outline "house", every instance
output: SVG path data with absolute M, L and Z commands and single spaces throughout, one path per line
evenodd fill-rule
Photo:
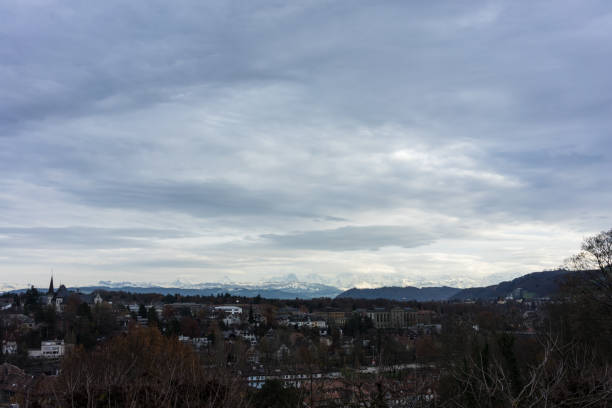
M 65 347 L 64 340 L 51 340 L 49 341 L 41 341 L 41 349 L 34 349 L 28 350 L 28 356 L 34 358 L 59 358 L 65 355 Z
M 281 344 L 281 345 L 275 353 L 275 356 L 277 360 L 283 360 L 287 358 L 290 354 L 290 350 L 285 344 Z
M 222 319 L 223 323 L 227 326 L 238 325 L 241 323 L 240 316 L 231 314 Z
M 103 303 L 103 299 L 100 294 L 99 292 L 93 292 L 90 294 L 81 293 L 77 288 L 76 296 L 77 295 L 81 301 L 82 302 L 86 303 L 89 305 L 97 305 Z
M 260 355 L 258 351 L 257 351 L 255 347 L 251 346 L 247 351 L 246 354 L 247 358 L 247 362 L 251 363 L 252 364 L 259 364 L 260 360 Z
M 272 377 L 266 375 L 262 372 L 254 372 L 246 376 L 247 385 L 252 388 L 261 389 L 267 380 L 272 379 Z
M 50 292 L 46 295 L 47 299 L 48 305 L 54 305 L 57 312 L 63 312 L 63 305 L 69 297 L 71 293 L 66 287 L 63 283 L 58 290 L 52 296 L 52 292 Z M 52 291 L 53 287 L 53 283 L 51 281 L 50 289 L 48 290 Z
M 21 369 L 13 365 L 5 363 L 0 366 L 0 406 L 12 406 L 10 405 L 3 405 L 15 400 L 16 396 L 25 394 L 28 388 L 31 384 L 33 380 L 32 376 L 28 375 Z
M 13 314 L 6 316 L 5 322 L 2 322 L 3 326 L 7 327 L 10 325 L 24 329 L 33 329 L 36 325 L 34 319 L 26 315 L 22 314 Z
M 255 334 L 252 333 L 247 331 L 243 331 L 238 335 L 241 337 L 246 341 L 248 342 L 253 346 L 257 344 L 257 340 Z
M 5 355 L 16 354 L 17 352 L 17 344 L 15 341 L 11 341 L 3 340 L 2 343 L 2 354 Z

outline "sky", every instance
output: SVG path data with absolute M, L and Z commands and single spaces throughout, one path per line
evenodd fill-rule
M 612 227 L 612 95 L 612 5 L 608 0 L 504 1 L 260 1 L 148 0 L 87 2 L 66 0 L 5 0 L 0 3 L 0 285 L 46 284 L 52 271 L 56 280 L 72 285 L 93 283 L 101 280 L 147 282 L 259 282 L 291 276 L 303 281 L 328 283 L 342 288 L 390 285 L 480 285 L 556 267 L 579 249 L 582 238 Z

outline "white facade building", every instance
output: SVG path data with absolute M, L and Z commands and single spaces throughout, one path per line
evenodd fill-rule
M 65 352 L 65 347 L 64 340 L 53 340 L 49 341 L 41 341 L 41 348 L 39 349 L 28 350 L 28 356 L 35 358 L 58 358 L 64 356 Z
M 242 308 L 237 306 L 216 306 L 214 307 L 215 311 L 219 311 L 227 313 L 233 315 L 237 315 L 242 314 Z
M 14 341 L 3 341 L 2 344 L 2 352 L 4 355 L 15 354 L 17 353 L 17 343 Z

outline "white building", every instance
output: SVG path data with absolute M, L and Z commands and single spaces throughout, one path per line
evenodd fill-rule
M 227 313 L 233 315 L 238 315 L 242 314 L 242 308 L 237 306 L 223 305 L 225 306 L 216 306 L 214 307 L 215 311 L 219 311 Z
M 15 354 L 17 353 L 17 343 L 14 341 L 6 341 L 6 340 L 2 342 L 2 352 L 4 355 Z
M 311 320 L 308 318 L 303 319 L 299 319 L 283 321 L 281 325 L 290 325 L 296 327 L 306 327 L 313 328 L 326 329 L 327 325 L 325 320 Z
M 199 349 L 203 347 L 208 347 L 209 343 L 210 343 L 208 338 L 206 337 L 191 338 L 187 336 L 179 335 L 178 340 L 184 343 L 188 343 L 192 344 L 195 348 Z
M 64 340 L 53 340 L 49 341 L 41 341 L 41 349 L 34 349 L 28 350 L 28 355 L 33 358 L 58 358 L 64 356 L 65 352 L 65 347 Z

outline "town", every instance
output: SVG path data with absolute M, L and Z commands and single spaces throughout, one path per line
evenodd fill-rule
M 56 290 L 52 277 L 48 289 L 40 290 L 33 287 L 22 293 L 6 293 L 0 297 L 2 353 L 3 364 L 0 370 L 0 403 L 25 404 L 44 400 L 51 406 L 58 404 L 57 395 L 67 375 L 78 375 L 71 372 L 70 359 L 91 353 L 121 338 L 159 338 L 166 347 L 184 346 L 202 370 L 233 391 L 231 396 L 247 404 L 266 406 L 269 396 L 286 394 L 308 406 L 370 406 L 368 401 L 380 400 L 388 407 L 429 406 L 439 398 L 442 368 L 468 345 L 502 332 L 522 350 L 533 349 L 540 340 L 536 332 L 549 318 L 550 299 L 522 299 L 519 291 L 493 302 L 402 302 L 386 300 L 343 299 L 283 300 L 238 297 L 225 294 L 208 297 L 100 291 L 84 293 L 61 286 Z M 77 397 L 91 402 L 92 394 L 88 392 Z M 161 370 L 159 376 L 172 375 L 169 371 Z M 71 391 L 79 395 L 78 386 Z

